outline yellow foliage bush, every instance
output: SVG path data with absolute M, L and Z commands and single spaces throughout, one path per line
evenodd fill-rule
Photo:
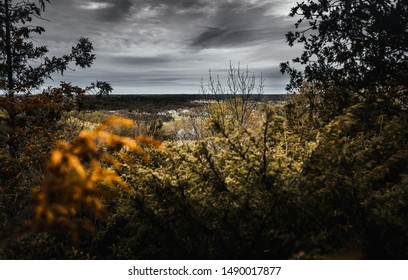
M 43 187 L 34 189 L 35 195 L 35 215 L 33 223 L 35 227 L 45 228 L 58 227 L 69 231 L 74 241 L 78 241 L 80 232 L 92 233 L 93 228 L 88 215 L 98 218 L 105 216 L 106 212 L 105 202 L 109 195 L 109 189 L 114 189 L 118 187 L 130 193 L 130 189 L 124 180 L 117 174 L 116 169 L 120 167 L 119 158 L 127 162 L 128 158 L 123 150 L 130 151 L 148 161 L 148 157 L 143 149 L 143 145 L 149 145 L 159 148 L 162 143 L 151 138 L 141 136 L 134 139 L 127 138 L 116 135 L 109 131 L 118 126 L 133 127 L 135 122 L 128 119 L 113 117 L 100 124 L 94 131 L 82 131 L 71 144 L 61 140 L 52 151 L 47 166 L 47 171 Z M 120 151 L 113 156 L 109 151 Z

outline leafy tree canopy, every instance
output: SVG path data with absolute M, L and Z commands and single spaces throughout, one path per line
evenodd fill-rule
M 28 93 L 41 85 L 55 73 L 63 74 L 69 67 L 69 63 L 75 63 L 75 65 L 83 68 L 90 67 L 95 58 L 92 44 L 87 38 L 80 38 L 76 46 L 73 46 L 70 53 L 61 57 L 47 57 L 48 49 L 46 46 L 36 46 L 33 42 L 34 35 L 44 33 L 44 27 L 32 25 L 33 18 L 40 18 L 46 4 L 50 0 L 26 1 L 22 1 L 2 0 L 0 4 L 0 80 L 0 88 L 9 96 L 13 96 L 15 93 L 22 92 Z
M 302 55 L 292 60 L 305 66 L 304 71 L 294 68 L 289 62 L 281 63 L 281 73 L 290 73 L 291 79 L 287 90 L 297 89 L 304 81 L 312 82 L 323 89 L 334 87 L 353 90 L 360 93 L 371 92 L 398 86 L 407 87 L 408 47 L 408 2 L 404 0 L 323 0 L 314 1 L 308 0 L 297 4 L 291 11 L 290 16 L 301 16 L 295 25 L 295 31 L 288 32 L 286 36 L 288 44 L 292 46 L 296 43 L 301 43 L 305 46 Z

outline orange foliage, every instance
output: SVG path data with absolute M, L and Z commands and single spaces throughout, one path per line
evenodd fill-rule
M 3 108 L 7 113 L 7 118 L 3 118 L 3 130 L 1 134 L 7 136 L 6 142 L 7 156 L 2 158 L 0 165 L 0 179 L 1 183 L 0 194 L 0 212 L 8 219 L 13 219 L 27 208 L 31 201 L 30 196 L 27 195 L 33 187 L 43 185 L 43 176 L 46 164 L 50 151 L 58 140 L 65 139 L 68 132 L 65 124 L 60 121 L 64 113 L 69 111 L 75 108 L 77 102 L 83 99 L 84 91 L 79 88 L 66 83 L 61 83 L 60 87 L 48 89 L 41 94 L 32 95 L 0 97 L 0 108 Z
M 118 136 L 109 131 L 114 126 L 125 126 L 130 127 L 134 126 L 134 122 L 128 119 L 113 117 L 100 124 L 94 131 L 82 131 L 72 143 L 61 141 L 57 143 L 56 147 L 51 153 L 47 166 L 47 172 L 43 187 L 35 194 L 36 200 L 34 223 L 36 226 L 49 228 L 55 226 L 68 230 L 72 234 L 72 238 L 77 241 L 79 237 L 79 232 L 84 230 L 90 234 L 93 228 L 89 219 L 89 215 L 99 218 L 106 215 L 105 201 L 109 196 L 109 189 L 115 189 L 119 186 L 130 193 L 130 188 L 115 171 L 120 167 L 119 160 L 129 161 L 129 157 L 122 147 L 135 153 L 143 159 L 149 159 L 142 146 L 147 145 L 160 148 L 161 142 L 147 137 L 140 137 L 133 139 Z M 117 159 L 108 150 L 119 151 Z

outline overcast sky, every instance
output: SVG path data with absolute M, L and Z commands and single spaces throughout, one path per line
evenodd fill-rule
M 51 0 L 43 16 L 50 22 L 41 22 L 47 31 L 36 38 L 37 42 L 48 46 L 51 54 L 60 55 L 68 52 L 78 37 L 89 37 L 95 48 L 96 60 L 91 68 L 66 73 L 64 77 L 55 77 L 55 82 L 62 80 L 81 86 L 87 85 L 92 81 L 103 80 L 111 83 L 115 93 L 153 94 L 198 93 L 201 78 L 207 79 L 209 70 L 224 77 L 231 61 L 235 66 L 239 62 L 243 68 L 247 67 L 259 77 L 261 72 L 266 80 L 265 94 L 285 93 L 284 88 L 288 80 L 287 76 L 282 77 L 279 71 L 279 63 L 295 57 L 301 52 L 299 48 L 290 48 L 285 41 L 285 33 L 293 29 L 294 19 L 287 16 L 296 1 L 270 0 L 92 0 Z

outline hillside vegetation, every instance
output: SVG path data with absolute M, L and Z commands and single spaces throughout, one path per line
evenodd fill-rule
M 362 102 L 353 105 L 327 123 L 323 122 L 324 117 L 308 109 L 307 86 L 300 92 L 281 105 L 259 102 L 248 112 L 241 112 L 242 99 L 232 99 L 206 103 L 197 108 L 177 114 L 142 122 L 127 121 L 120 119 L 130 115 L 101 111 L 64 113 L 51 127 L 49 118 L 45 127 L 38 119 L 45 115 L 24 116 L 25 121 L 31 121 L 30 130 L 25 122 L 17 157 L 3 160 L 1 197 L 3 245 L 3 258 L 69 258 L 134 259 L 205 258 L 330 258 L 348 254 L 352 257 L 377 258 L 406 258 L 407 238 L 406 210 L 407 196 L 407 111 L 402 107 L 398 113 L 386 111 L 377 104 Z M 248 115 L 244 121 L 226 112 Z
M 263 79 L 257 80 L 249 72 L 230 66 L 226 86 L 211 76 L 200 90 L 211 99 L 179 110 L 145 112 L 130 107 L 120 111 L 83 110 L 86 90 L 64 83 L 35 96 L 28 93 L 50 75 L 25 84 L 26 79 L 37 77 L 24 70 L 24 80 L 14 81 L 16 74 L 23 70 L 28 57 L 14 58 L 7 46 L 0 46 L 6 60 L 0 72 L 2 78 L 0 87 L 6 94 L 0 98 L 0 152 L 0 257 L 8 259 L 353 259 L 408 259 L 408 163 L 407 44 L 408 9 L 406 1 L 337 1 L 322 0 L 302 2 L 292 9 L 291 15 L 300 17 L 295 31 L 287 34 L 288 45 L 304 44 L 304 54 L 290 62 L 281 63 L 281 70 L 291 76 L 286 102 L 277 104 L 262 100 Z M 57 65 L 49 71 L 63 71 L 70 61 L 78 60 L 79 66 L 88 67 L 94 59 L 90 42 L 83 37 L 71 55 L 49 60 Z M 112 102 L 105 95 L 112 88 L 107 84 L 99 82 L 91 86 L 101 89 L 99 102 Z M 0 14 L 5 20 L 13 1 L 5 1 Z M 305 71 L 300 71 L 290 63 L 301 63 Z M 32 12 L 40 15 L 46 1 L 42 5 Z M 7 41 L 11 35 L 4 31 L 0 35 Z M 18 21 L 10 23 L 13 28 L 21 28 Z

